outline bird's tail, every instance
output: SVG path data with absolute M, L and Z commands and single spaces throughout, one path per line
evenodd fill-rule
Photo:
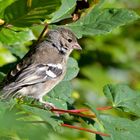
M 18 88 L 14 88 L 13 84 L 15 83 L 12 83 L 3 87 L 0 87 L 0 98 L 1 100 L 5 100 L 6 98 L 6 100 L 12 98 L 14 96 L 15 96 L 17 89 Z

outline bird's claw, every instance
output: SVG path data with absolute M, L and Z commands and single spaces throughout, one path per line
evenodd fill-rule
M 45 102 L 44 105 L 44 107 L 50 109 L 51 110 L 52 109 L 56 109 L 55 105 L 51 103 L 47 102 Z

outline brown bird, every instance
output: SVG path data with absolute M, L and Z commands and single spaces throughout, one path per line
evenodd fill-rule
M 69 29 L 63 28 L 59 28 L 55 30 L 50 30 L 44 38 L 44 40 L 35 46 L 31 48 L 27 54 L 21 60 L 16 66 L 15 69 L 11 70 L 7 76 L 5 80 L 4 85 L 2 89 L 2 94 L 1 98 L 5 99 L 14 97 L 23 96 L 29 96 L 34 98 L 45 104 L 46 106 L 50 108 L 54 108 L 54 105 L 51 103 L 43 101 L 43 96 L 45 95 L 52 89 L 64 78 L 66 71 L 67 61 L 71 52 L 75 49 L 81 50 L 81 48 L 77 41 L 76 37 L 75 36 Z

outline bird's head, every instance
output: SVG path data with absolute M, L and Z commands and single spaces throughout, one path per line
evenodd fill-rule
M 55 30 L 51 30 L 47 33 L 49 34 L 47 35 L 49 40 L 51 40 L 53 46 L 57 48 L 59 52 L 65 55 L 69 55 L 74 49 L 80 50 L 82 49 L 78 43 L 76 37 L 73 32 L 68 29 L 64 28 L 59 28 Z

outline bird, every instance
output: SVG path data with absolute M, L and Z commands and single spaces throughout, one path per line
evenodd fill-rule
M 73 50 L 78 49 L 76 50 L 80 50 L 82 49 L 78 42 L 76 37 L 74 33 L 69 29 L 63 27 L 59 27 L 56 29 L 50 29 L 39 43 L 32 47 L 30 49 L 28 52 L 20 61 L 7 75 L 3 83 L 2 89 L 1 91 L 2 93 L 1 98 L 4 99 L 8 99 L 20 97 L 24 96 L 28 96 L 33 98 L 44 104 L 45 104 L 46 107 L 51 108 L 55 108 L 55 107 L 52 103 L 44 101 L 43 98 L 46 94 L 54 88 L 58 83 L 62 81 L 66 73 L 67 69 L 67 64 L 69 57 L 69 56 Z

